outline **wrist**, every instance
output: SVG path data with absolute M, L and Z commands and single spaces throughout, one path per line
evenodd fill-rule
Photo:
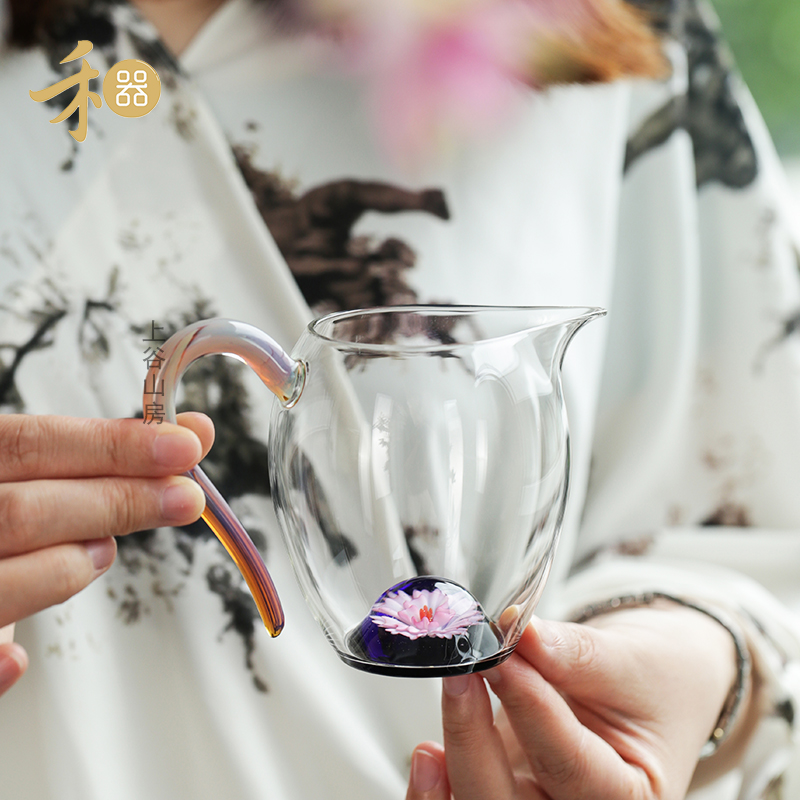
M 572 616 L 573 621 L 599 627 L 615 626 L 629 624 L 663 627 L 680 641 L 692 644 L 693 652 L 702 652 L 697 675 L 698 685 L 702 685 L 704 701 L 709 702 L 715 721 L 710 729 L 708 739 L 700 754 L 700 760 L 704 760 L 715 754 L 734 733 L 747 726 L 742 724 L 751 704 L 751 658 L 743 634 L 738 625 L 723 611 L 692 601 L 658 592 L 651 592 L 637 595 L 625 595 L 587 606 Z M 726 753 L 734 748 L 726 746 Z M 736 741 L 743 737 L 737 734 Z

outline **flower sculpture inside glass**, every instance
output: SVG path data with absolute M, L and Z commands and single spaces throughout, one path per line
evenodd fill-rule
M 365 670 L 387 674 L 397 674 L 399 666 L 405 674 L 413 674 L 415 667 L 424 675 L 464 673 L 490 666 L 500 660 L 491 658 L 499 652 L 502 636 L 486 616 L 480 605 L 468 591 L 453 581 L 433 576 L 423 576 L 404 581 L 385 591 L 372 607 L 371 612 L 350 634 L 348 643 L 352 652 L 361 659 L 353 664 Z

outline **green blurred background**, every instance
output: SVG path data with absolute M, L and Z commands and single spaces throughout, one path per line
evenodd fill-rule
M 780 154 L 789 159 L 800 159 L 800 0 L 712 0 L 720 19 L 724 35 L 732 49 L 740 70 L 764 116 Z

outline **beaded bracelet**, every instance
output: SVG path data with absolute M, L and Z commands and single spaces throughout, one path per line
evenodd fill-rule
M 573 622 L 582 623 L 594 617 L 622 609 L 648 606 L 658 600 L 666 600 L 698 611 L 712 618 L 726 629 L 732 637 L 735 645 L 737 662 L 737 675 L 723 705 L 721 712 L 709 739 L 700 751 L 699 760 L 707 759 L 715 753 L 727 738 L 740 714 L 752 666 L 749 650 L 743 636 L 738 627 L 724 612 L 685 599 L 660 592 L 649 592 L 641 594 L 620 596 L 586 606 L 571 618 Z

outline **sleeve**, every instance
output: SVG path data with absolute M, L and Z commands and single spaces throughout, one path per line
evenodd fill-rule
M 750 800 L 800 797 L 800 758 L 795 715 L 800 697 L 800 491 L 800 218 L 778 158 L 756 107 L 734 71 L 707 7 L 686 2 L 680 20 L 666 16 L 661 20 L 675 72 L 669 83 L 636 86 L 620 210 L 617 266 L 603 384 L 597 417 L 591 474 L 573 573 L 560 593 L 560 614 L 567 619 L 583 606 L 618 596 L 657 591 L 704 603 L 732 617 L 743 631 L 752 657 L 758 715 L 745 753 L 712 787 L 698 788 L 692 797 Z

